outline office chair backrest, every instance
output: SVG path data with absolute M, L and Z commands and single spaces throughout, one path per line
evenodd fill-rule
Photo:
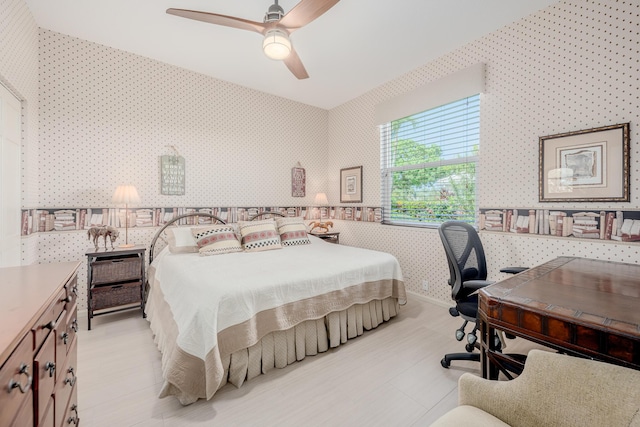
M 446 254 L 450 272 L 449 286 L 452 286 L 452 298 L 457 301 L 469 295 L 472 291 L 462 291 L 462 283 L 469 280 L 486 280 L 487 274 L 485 255 L 480 239 L 474 227 L 470 224 L 458 221 L 449 221 L 442 224 L 439 228 L 439 234 L 443 243 Z

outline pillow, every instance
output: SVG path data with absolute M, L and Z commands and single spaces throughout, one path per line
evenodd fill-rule
M 287 246 L 294 246 L 307 244 L 311 243 L 308 237 L 305 225 L 302 218 L 296 217 L 298 218 L 277 218 L 276 222 L 282 245 Z
M 275 223 L 273 219 L 265 219 L 267 220 L 251 221 L 238 221 L 238 225 L 241 233 L 242 245 L 245 251 L 250 252 L 264 251 L 274 249 L 279 249 L 282 247 L 279 235 L 276 229 Z
M 192 234 L 190 227 L 170 227 L 165 230 L 167 236 L 168 246 L 171 253 L 196 253 L 199 249 L 197 243 Z
M 201 255 L 213 255 L 240 252 L 242 251 L 242 246 L 238 240 L 233 226 L 224 224 L 220 224 L 204 227 L 192 228 L 192 234 L 194 239 L 197 243 Z

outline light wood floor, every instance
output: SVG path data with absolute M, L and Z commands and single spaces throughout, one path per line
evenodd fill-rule
M 86 330 L 86 315 L 79 334 L 78 365 L 79 408 L 82 425 L 118 427 L 187 426 L 426 426 L 457 404 L 457 380 L 465 371 L 479 375 L 479 364 L 471 362 L 454 362 L 449 370 L 442 368 L 439 363 L 444 353 L 464 351 L 464 345 L 454 339 L 454 332 L 462 322 L 449 315 L 447 309 L 411 297 L 396 319 L 337 348 L 259 377 L 238 388 L 228 384 L 209 401 L 202 400 L 183 408 L 175 398 L 156 398 L 162 385 L 160 354 L 155 345 L 147 322 L 137 310 L 94 317 L 91 331 Z M 535 345 L 521 339 L 509 340 L 510 352 L 526 352 Z

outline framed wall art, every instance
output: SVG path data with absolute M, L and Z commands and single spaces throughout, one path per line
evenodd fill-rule
M 341 169 L 340 174 L 340 203 L 362 203 L 362 166 Z
M 160 157 L 160 171 L 161 195 L 185 195 L 185 161 L 184 157 L 177 155 L 164 155 Z
M 539 139 L 539 202 L 588 202 L 613 201 L 626 202 L 630 201 L 630 171 L 629 154 L 630 150 L 629 123 L 614 125 L 541 137 Z
M 300 167 L 300 165 L 298 162 L 298 166 L 292 168 L 291 174 L 292 190 L 292 197 L 305 197 L 306 193 L 306 173 L 304 168 Z

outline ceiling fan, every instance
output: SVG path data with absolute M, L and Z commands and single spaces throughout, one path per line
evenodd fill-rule
M 274 0 L 274 4 L 270 6 L 265 15 L 263 22 L 257 22 L 235 17 L 206 12 L 171 8 L 167 9 L 166 13 L 186 18 L 229 27 L 257 32 L 264 36 L 263 49 L 266 55 L 272 59 L 283 60 L 288 69 L 299 79 L 307 79 L 309 75 L 292 45 L 289 38 L 290 34 L 308 24 L 323 14 L 336 4 L 340 0 L 302 0 L 286 14 L 278 4 L 278 0 Z

